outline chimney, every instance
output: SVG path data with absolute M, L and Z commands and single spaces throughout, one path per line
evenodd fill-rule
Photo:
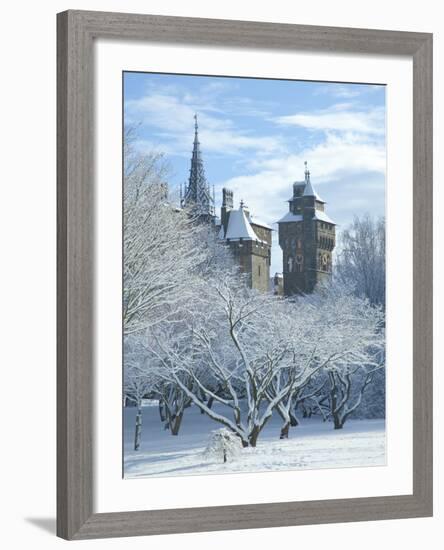
M 233 208 L 233 192 L 227 188 L 223 188 L 222 193 L 221 221 L 221 223 L 224 228 L 224 234 L 227 230 L 229 215 L 229 211 Z

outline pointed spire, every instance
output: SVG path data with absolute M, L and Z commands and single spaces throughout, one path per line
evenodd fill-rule
M 200 145 L 198 137 L 198 129 L 197 114 L 195 114 L 194 117 L 195 122 L 194 125 L 195 130 L 193 146 L 193 153 L 192 151 L 193 158 L 196 156 L 200 157 L 200 149 L 199 145 Z
M 310 171 L 308 169 L 307 165 L 308 165 L 307 161 L 304 161 L 305 169 L 305 179 L 306 183 L 308 183 L 310 179 Z
M 191 206 L 195 214 L 205 216 L 214 217 L 214 197 L 211 196 L 210 186 L 206 179 L 203 163 L 198 135 L 198 130 L 197 113 L 194 116 L 194 127 L 195 131 L 189 178 L 188 183 L 185 189 L 183 201 L 183 206 Z

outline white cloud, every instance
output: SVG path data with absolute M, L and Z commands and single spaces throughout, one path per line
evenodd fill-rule
M 224 129 L 231 125 L 230 121 L 213 117 L 207 114 L 209 110 L 207 105 L 199 105 L 196 101 L 189 97 L 181 97 L 171 94 L 165 94 L 157 93 L 148 95 L 136 100 L 131 100 L 127 101 L 125 107 L 127 115 L 134 119 L 138 116 L 141 122 L 158 128 L 165 132 L 182 132 L 186 131 L 190 134 L 190 127 L 192 128 L 194 114 L 198 111 L 200 123 L 204 123 L 208 127 L 212 129 Z
M 356 134 L 348 133 L 341 135 L 329 133 L 325 140 L 310 148 L 306 148 L 297 153 L 286 158 L 258 159 L 254 160 L 256 167 L 263 170 L 284 171 L 289 175 L 298 172 L 302 173 L 303 162 L 307 161 L 312 174 L 316 174 L 317 183 L 322 183 L 337 178 L 336 174 L 342 172 L 353 172 L 360 173 L 369 171 L 374 172 L 384 173 L 386 166 L 386 156 L 384 144 L 361 139 Z
M 198 112 L 199 126 L 199 134 L 201 142 L 205 144 L 205 151 L 236 155 L 243 151 L 254 150 L 257 155 L 266 155 L 283 149 L 284 145 L 279 136 L 257 136 L 245 131 L 236 129 L 232 121 L 227 117 L 219 117 L 213 116 L 214 108 L 210 102 L 201 103 L 191 96 L 179 96 L 168 93 L 154 93 L 135 100 L 126 101 L 125 107 L 126 119 L 140 120 L 143 125 L 158 129 L 158 135 L 163 137 L 163 142 L 167 141 L 167 146 L 170 151 L 175 150 L 176 154 L 188 154 L 192 143 L 193 121 L 194 114 Z
M 279 124 L 286 125 L 293 125 L 305 128 L 311 130 L 349 132 L 353 132 L 364 134 L 384 135 L 385 131 L 385 112 L 383 107 L 376 107 L 366 110 L 356 110 L 348 103 L 337 104 L 327 109 L 308 112 L 303 112 L 277 117 L 273 120 Z
M 304 150 L 297 154 L 254 160 L 248 167 L 249 173 L 232 178 L 220 183 L 218 187 L 226 186 L 234 191 L 236 202 L 243 198 L 254 213 L 268 223 L 274 223 L 285 213 L 287 206 L 285 202 L 292 193 L 292 183 L 304 179 L 304 160 L 308 161 L 312 181 L 319 193 L 324 199 L 337 190 L 344 188 L 344 181 L 351 182 L 350 185 L 356 185 L 365 196 L 375 189 L 380 190 L 384 180 L 386 156 L 384 146 L 365 142 L 352 135 L 339 136 L 335 135 L 328 135 L 326 141 L 315 146 Z M 349 187 L 347 191 L 356 197 L 356 189 L 351 193 Z

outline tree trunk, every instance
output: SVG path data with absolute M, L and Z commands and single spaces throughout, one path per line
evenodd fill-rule
M 299 425 L 299 421 L 297 417 L 294 413 L 290 412 L 289 411 L 290 421 L 290 426 L 295 427 Z
M 140 449 L 141 438 L 142 432 L 142 409 L 140 405 L 138 405 L 136 417 L 135 428 L 134 450 L 137 451 Z
M 252 447 L 256 447 L 258 437 L 268 420 L 269 419 L 265 420 L 261 426 L 254 426 L 254 427 L 251 431 L 250 435 L 248 437 L 249 446 Z
M 290 420 L 286 422 L 285 422 L 281 429 L 280 435 L 280 439 L 288 439 L 289 434 L 290 422 L 291 424 Z
M 249 446 L 254 447 L 256 447 L 258 437 L 260 432 L 260 428 L 258 426 L 254 426 L 254 427 L 250 434 L 249 435 Z
M 329 373 L 330 384 L 331 390 L 330 389 L 331 411 L 334 423 L 334 429 L 342 429 L 343 424 L 341 421 L 339 409 L 338 404 L 338 390 L 334 373 Z
M 280 435 L 280 439 L 288 439 L 290 426 L 297 426 L 299 423 L 297 418 L 295 414 L 286 408 L 281 402 L 276 409 L 283 420 L 283 424 L 281 428 Z
M 339 414 L 335 413 L 336 414 L 333 414 L 334 425 L 334 429 L 342 429 L 344 423 Z
M 179 432 L 183 416 L 183 411 L 181 411 L 181 412 L 173 417 L 171 423 L 170 422 L 171 430 L 171 434 L 175 436 L 177 436 Z
M 214 401 L 214 397 L 210 396 L 209 400 L 208 398 L 207 406 L 211 411 L 212 407 Z M 203 410 L 202 412 L 204 412 Z
M 163 402 L 160 398 L 159 400 L 159 413 L 161 422 L 164 422 L 166 419 L 165 411 Z

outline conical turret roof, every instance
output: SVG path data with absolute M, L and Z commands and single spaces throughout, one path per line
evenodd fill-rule
M 229 217 L 228 225 L 225 237 L 226 239 L 235 240 L 241 239 L 246 240 L 258 240 L 257 236 L 250 224 L 248 220 L 245 212 L 242 206 L 237 210 L 231 210 Z
M 307 163 L 305 162 L 306 169 L 305 172 L 305 186 L 303 194 L 303 196 L 310 197 L 315 197 L 316 201 L 324 202 L 317 192 L 315 190 L 312 183 L 311 182 L 310 176 L 310 172 L 307 168 Z

